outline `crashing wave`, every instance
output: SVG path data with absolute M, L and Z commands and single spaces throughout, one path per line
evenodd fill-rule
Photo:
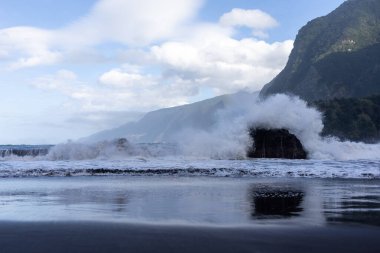
M 351 161 L 309 160 L 287 160 L 269 159 L 247 160 L 216 160 L 193 158 L 168 157 L 164 158 L 161 157 L 153 158 L 132 157 L 128 159 L 112 160 L 107 159 L 103 160 L 51 161 L 39 161 L 35 160 L 27 161 L 21 161 L 13 160 L 0 162 L 0 177 L 50 177 L 73 176 L 184 176 L 239 177 L 260 178 L 269 177 L 292 178 L 330 178 L 353 179 L 380 179 L 380 161 L 369 160 Z
M 205 131 L 192 129 L 184 130 L 180 136 L 182 141 L 178 143 L 183 149 L 185 154 L 189 154 L 197 156 L 220 157 L 227 159 L 241 158 L 246 156 L 247 149 L 251 144 L 252 141 L 248 135 L 249 128 L 280 129 L 286 129 L 300 140 L 309 155 L 310 159 L 354 160 L 359 159 L 380 159 L 380 144 L 369 144 L 352 142 L 348 141 L 342 142 L 335 138 L 331 137 L 326 138 L 320 136 L 323 128 L 322 114 L 314 108 L 308 106 L 306 102 L 297 97 L 288 96 L 283 94 L 278 94 L 263 100 L 258 97 L 255 97 L 247 101 L 237 101 L 231 104 L 226 108 L 218 112 L 218 124 L 210 131 Z
M 148 144 L 133 144 L 129 142 L 124 138 L 120 138 L 112 141 L 105 141 L 94 143 L 86 143 L 70 142 L 54 146 L 49 152 L 46 157 L 49 160 L 78 160 L 101 159 L 117 159 L 140 156 L 147 157 L 161 157 L 178 154 L 176 153 L 177 147 L 173 144 L 156 143 Z

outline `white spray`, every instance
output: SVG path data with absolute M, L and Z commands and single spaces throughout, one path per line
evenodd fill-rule
M 323 129 L 322 114 L 314 108 L 308 106 L 306 102 L 296 97 L 279 94 L 262 100 L 256 95 L 249 100 L 236 98 L 230 102 L 226 108 L 218 112 L 218 123 L 211 131 L 187 130 L 182 132 L 182 148 L 185 154 L 227 159 L 235 159 L 244 158 L 246 153 L 247 147 L 252 143 L 247 131 L 251 127 L 258 127 L 270 129 L 278 129 L 285 128 L 298 137 L 312 159 L 333 159 L 337 160 L 380 159 L 380 144 L 369 144 L 350 142 L 342 142 L 334 138 L 324 138 L 320 136 Z
M 216 118 L 216 124 L 208 130 L 189 128 L 179 130 L 171 136 L 170 141 L 174 141 L 177 146 L 167 145 L 155 145 L 140 146 L 130 143 L 121 149 L 115 141 L 108 141 L 91 144 L 70 143 L 58 145 L 52 149 L 47 158 L 54 160 L 80 160 L 85 159 L 139 156 L 177 156 L 177 155 L 217 159 L 245 159 L 247 148 L 253 144 L 248 132 L 250 127 L 258 127 L 272 129 L 286 129 L 297 136 L 312 159 L 356 160 L 361 159 L 380 159 L 380 144 L 369 144 L 349 142 L 342 142 L 333 138 L 324 138 L 320 136 L 323 128 L 322 114 L 314 108 L 309 107 L 306 102 L 298 98 L 281 94 L 270 97 L 264 100 L 260 99 L 257 94 L 249 96 L 245 93 L 230 95 L 224 109 L 215 112 Z

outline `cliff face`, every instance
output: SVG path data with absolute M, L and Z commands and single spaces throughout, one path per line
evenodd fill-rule
M 294 159 L 307 159 L 307 154 L 302 145 L 295 135 L 291 134 L 288 130 L 284 129 L 250 129 L 250 135 L 253 140 L 253 146 L 248 151 L 247 156 L 251 158 L 271 158 Z
M 294 48 L 285 69 L 272 81 L 263 88 L 261 95 L 265 96 L 278 93 L 284 93 L 295 94 L 308 101 L 326 100 L 345 97 L 363 97 L 375 94 L 380 94 L 380 0 L 348 0 L 333 12 L 326 16 L 318 18 L 310 22 L 300 30 L 295 41 Z

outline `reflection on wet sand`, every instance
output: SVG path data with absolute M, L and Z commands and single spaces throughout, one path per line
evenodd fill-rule
M 96 189 L 90 188 L 75 188 L 71 189 L 67 189 L 53 193 L 57 198 L 57 202 L 66 206 L 70 206 L 83 205 L 87 204 L 92 205 L 102 206 L 115 212 L 123 212 L 127 211 L 127 205 L 129 202 L 129 193 L 126 191 L 115 191 L 117 192 Z
M 268 186 L 263 187 L 252 187 L 250 191 L 251 209 L 252 207 L 251 216 L 255 219 L 274 219 L 289 218 L 295 216 L 299 216 L 303 209 L 301 206 L 305 193 L 297 189 L 289 188 L 283 188 Z
M 326 211 L 324 212 L 327 220 L 330 223 L 358 223 L 367 225 L 371 225 L 380 226 L 380 195 L 363 195 L 361 196 L 355 196 L 342 198 L 340 201 L 336 201 L 326 202 L 324 207 Z
M 339 224 L 350 223 L 380 226 L 380 181 L 335 180 L 275 179 L 206 178 L 168 177 L 114 177 L 110 178 L 96 177 L 77 178 L 19 179 L 0 179 L 0 220 L 54 221 L 61 220 L 119 221 L 137 223 L 182 224 L 231 225 L 276 225 L 293 226 Z

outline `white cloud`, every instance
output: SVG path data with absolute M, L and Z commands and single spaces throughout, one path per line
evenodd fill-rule
M 99 77 L 100 86 L 83 82 L 79 80 L 75 73 L 67 70 L 61 70 L 51 75 L 45 75 L 33 81 L 33 85 L 40 89 L 57 92 L 67 96 L 70 100 L 64 105 L 68 111 L 87 113 L 92 113 L 108 111 L 147 111 L 164 107 L 169 107 L 184 104 L 188 102 L 189 93 L 193 92 L 190 84 L 181 80 L 174 80 L 170 84 L 162 85 L 161 80 L 149 79 L 143 75 L 138 73 L 131 73 L 126 69 L 114 69 L 105 73 Z M 125 85 L 125 81 L 131 76 L 141 76 L 141 82 L 135 80 L 127 85 Z
M 152 47 L 151 52 L 158 62 L 164 66 L 167 75 L 177 76 L 185 80 L 192 81 L 194 85 L 213 87 L 218 94 L 224 93 L 235 92 L 241 89 L 259 90 L 277 74 L 282 70 L 286 63 L 291 50 L 293 46 L 293 41 L 288 41 L 272 43 L 268 43 L 264 41 L 260 41 L 250 38 L 238 40 L 224 34 L 217 33 L 210 31 L 206 38 L 201 34 L 193 33 L 194 37 L 185 41 L 179 42 L 166 42 L 159 46 Z
M 92 52 L 88 53 L 87 47 L 100 45 L 106 43 L 120 43 L 125 46 L 134 46 L 138 47 L 169 38 L 182 30 L 182 26 L 187 24 L 193 19 L 204 0 L 139 0 L 99 0 L 89 13 L 82 18 L 60 29 L 52 30 L 41 29 L 32 27 L 14 27 L 0 30 L 0 59 L 7 61 L 10 69 L 17 69 L 42 65 L 51 65 L 66 60 L 77 60 L 83 56 L 102 58 Z
M 146 88 L 152 84 L 153 80 L 147 75 L 147 76 L 134 72 L 130 73 L 129 72 L 125 72 L 121 69 L 120 68 L 116 69 L 113 69 L 101 75 L 99 79 L 100 82 L 106 85 L 111 86 L 118 88 L 124 88 L 133 87 Z
M 150 74 L 142 72 L 143 70 L 132 69 L 124 66 L 124 67 L 117 69 L 112 69 L 99 77 L 99 83 L 103 85 L 103 88 L 112 88 L 112 92 L 116 94 L 129 94 L 128 98 L 125 98 L 124 103 L 121 108 L 127 108 L 131 110 L 134 108 L 138 108 L 140 110 L 151 110 L 164 107 L 169 107 L 184 104 L 188 102 L 189 97 L 197 93 L 196 89 L 191 82 L 175 77 L 166 78 L 160 75 L 154 76 Z
M 252 9 L 248 10 L 236 8 L 230 12 L 226 13 L 221 17 L 219 21 L 221 25 L 225 26 L 236 27 L 234 26 L 243 27 L 247 27 L 251 29 L 254 36 L 262 38 L 268 37 L 265 31 L 278 25 L 278 22 L 270 15 L 262 11 L 257 9 Z
M 66 94 L 70 94 L 73 87 L 77 87 L 81 86 L 81 83 L 77 80 L 77 76 L 74 72 L 67 70 L 63 69 L 58 71 L 53 75 L 47 75 L 34 80 L 33 85 L 38 88 L 46 90 L 54 90 L 59 91 Z
M 50 49 L 49 45 L 53 39 L 52 34 L 48 31 L 41 29 L 30 27 L 14 27 L 0 30 L 0 52 L 12 61 L 8 67 L 11 69 L 17 69 L 25 67 L 33 67 L 42 64 L 50 64 L 58 61 L 61 57 L 60 52 Z
M 47 30 L 29 27 L 17 27 L 0 30 L 0 59 L 13 69 L 60 63 L 71 60 L 83 65 L 87 63 L 85 58 L 100 62 L 108 60 L 109 47 L 107 43 L 116 43 L 126 50 L 114 57 L 114 65 L 102 73 L 93 72 L 98 78 L 98 83 L 88 83 L 79 80 L 75 73 L 63 69 L 54 74 L 42 76 L 33 82 L 36 88 L 58 92 L 69 98 L 66 106 L 85 112 L 104 111 L 121 111 L 132 110 L 144 111 L 187 103 L 199 95 L 200 90 L 212 90 L 215 95 L 234 92 L 244 89 L 253 91 L 258 90 L 284 68 L 294 41 L 289 41 L 270 43 L 252 38 L 234 39 L 234 32 L 241 26 L 249 27 L 257 34 L 263 33 L 278 23 L 269 15 L 259 10 L 250 10 L 234 9 L 221 17 L 219 22 L 205 23 L 193 20 L 203 0 L 99 0 L 87 15 L 75 22 L 56 30 Z M 121 59 L 125 62 L 118 67 Z M 108 49 L 102 50 L 103 44 Z
M 158 40 L 166 39 L 176 34 L 180 30 L 181 26 L 193 19 L 204 0 L 158 0 L 100 0 L 87 16 L 67 27 L 62 30 L 62 34 L 67 37 L 67 42 L 73 41 L 77 43 L 87 44 L 105 42 L 109 41 L 135 45 L 148 44 Z

